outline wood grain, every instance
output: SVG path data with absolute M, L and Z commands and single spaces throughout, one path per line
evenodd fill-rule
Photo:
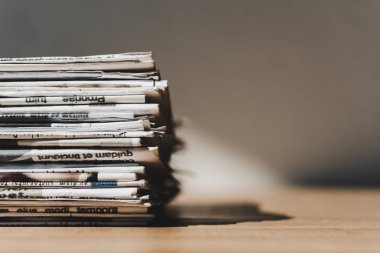
M 83 252 L 218 252 L 376 252 L 380 252 L 380 189 L 355 190 L 351 189 L 323 189 L 287 188 L 274 191 L 253 193 L 246 197 L 239 196 L 244 202 L 226 199 L 210 203 L 205 201 L 198 203 L 190 203 L 186 200 L 179 200 L 176 205 L 169 210 L 173 213 L 162 222 L 155 227 L 109 228 L 36 228 L 28 227 L 0 228 L 1 236 L 1 252 Z

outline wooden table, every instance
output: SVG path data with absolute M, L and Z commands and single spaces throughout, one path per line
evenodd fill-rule
M 287 188 L 273 191 L 251 193 L 246 197 L 239 196 L 244 202 L 235 199 L 231 200 L 215 201 L 200 200 L 199 204 L 192 204 L 185 200 L 178 200 L 176 206 L 170 211 L 182 212 L 182 217 L 174 217 L 156 227 L 134 228 L 26 228 L 19 227 L 9 228 L 1 228 L 1 252 L 26 252 L 30 253 L 57 252 L 148 252 L 305 252 L 380 252 L 380 189 L 325 189 Z

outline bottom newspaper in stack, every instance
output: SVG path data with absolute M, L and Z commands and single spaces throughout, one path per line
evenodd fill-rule
M 0 225 L 5 226 L 94 226 L 136 226 L 149 224 L 154 218 L 153 210 L 171 199 L 178 191 L 177 183 L 168 172 L 166 168 L 140 166 L 135 164 L 59 164 L 55 163 L 47 164 L 38 164 L 3 164 L 0 180 L 0 198 L 5 201 L 0 201 Z

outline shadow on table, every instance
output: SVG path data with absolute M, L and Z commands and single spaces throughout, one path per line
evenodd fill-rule
M 292 217 L 283 214 L 267 212 L 260 210 L 259 206 L 255 204 L 222 204 L 218 205 L 190 205 L 170 206 L 158 213 L 156 221 L 151 226 L 164 227 L 178 227 L 198 225 L 216 225 L 235 224 L 245 222 L 275 221 L 289 219 Z
M 76 227 L 161 227 L 184 227 L 196 225 L 218 225 L 235 224 L 245 222 L 278 221 L 292 218 L 283 214 L 262 211 L 256 204 L 221 204 L 219 205 L 184 205 L 170 206 L 157 212 L 156 219 L 152 222 L 148 222 L 144 219 L 138 220 L 120 219 L 116 219 L 104 217 L 100 218 L 82 217 L 67 217 L 63 218 L 51 217 L 5 217 L 0 220 L 0 227 L 7 226 L 12 226 L 43 227 L 48 226 L 59 227 L 63 226 Z

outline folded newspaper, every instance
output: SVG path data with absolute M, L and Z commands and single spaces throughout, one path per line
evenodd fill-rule
M 154 221 L 156 211 L 173 199 L 179 191 L 179 185 L 169 164 L 171 154 L 178 148 L 179 142 L 175 136 L 167 80 L 162 80 L 150 52 L 128 53 L 76 57 L 66 56 L 54 57 L 0 58 L 0 226 L 133 226 L 146 225 Z

